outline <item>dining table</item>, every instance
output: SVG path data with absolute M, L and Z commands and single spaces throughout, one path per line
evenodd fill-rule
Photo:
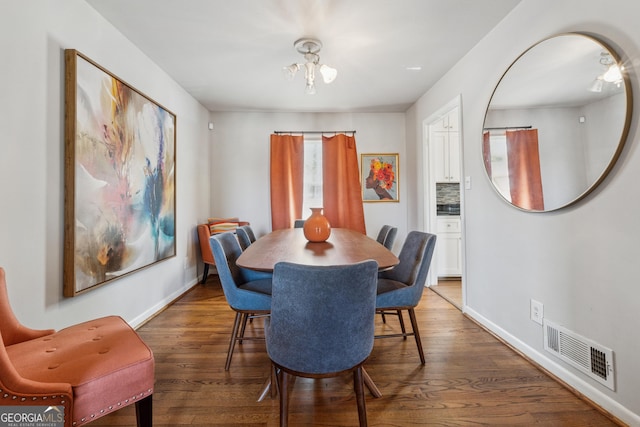
M 368 260 L 376 260 L 380 271 L 392 268 L 400 262 L 397 256 L 380 243 L 360 232 L 344 228 L 332 228 L 329 238 L 323 242 L 310 242 L 305 238 L 303 228 L 293 228 L 276 230 L 258 239 L 246 248 L 235 262 L 239 267 L 272 273 L 277 262 L 288 262 L 306 265 L 319 266 L 346 265 Z M 375 398 L 383 395 L 363 367 L 363 375 L 365 384 Z M 271 381 L 269 379 L 258 400 L 262 400 L 271 388 Z
M 245 249 L 235 263 L 241 267 L 259 271 L 272 272 L 276 263 L 283 261 L 300 264 L 317 266 L 346 265 L 372 259 L 378 263 L 379 270 L 389 269 L 398 264 L 399 260 L 395 254 L 373 239 L 357 231 L 344 228 L 332 228 L 329 238 L 323 242 L 311 242 L 306 239 L 302 227 L 276 230 L 258 239 Z

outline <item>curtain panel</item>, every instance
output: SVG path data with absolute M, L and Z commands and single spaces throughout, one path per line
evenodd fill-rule
M 490 132 L 486 131 L 483 134 L 483 159 L 486 171 L 490 179 L 492 178 L 491 153 L 490 144 Z
M 537 129 L 528 130 L 506 131 L 506 138 L 507 151 L 509 174 L 511 198 L 512 203 L 517 206 L 525 209 L 534 210 L 544 210 L 544 204 L 543 197 Z
M 270 142 L 270 185 L 272 230 L 284 229 L 293 227 L 294 220 L 302 217 L 304 166 L 304 141 L 302 135 L 282 135 L 272 134 Z
M 323 195 L 324 213 L 333 228 L 347 228 L 366 234 L 358 158 L 355 137 L 341 134 L 330 137 L 322 136 L 323 154 Z

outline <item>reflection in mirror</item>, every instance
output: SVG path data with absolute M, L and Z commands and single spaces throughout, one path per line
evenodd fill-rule
M 600 183 L 612 167 L 621 150 L 628 131 L 631 115 L 631 93 L 627 73 L 615 53 L 605 45 L 592 37 L 580 34 L 563 34 L 545 40 L 533 46 L 519 57 L 504 74 L 493 93 L 485 116 L 483 136 L 483 156 L 486 171 L 494 187 L 503 198 L 520 209 L 531 211 L 552 211 L 569 205 L 581 199 Z

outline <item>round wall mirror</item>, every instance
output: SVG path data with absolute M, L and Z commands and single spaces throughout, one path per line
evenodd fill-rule
M 601 182 L 613 166 L 621 151 L 627 136 L 631 118 L 632 96 L 628 75 L 616 53 L 602 42 L 590 36 L 569 32 L 546 39 L 531 47 L 515 60 L 503 75 L 493 93 L 485 115 L 483 134 L 483 160 L 488 177 L 496 190 L 507 202 L 522 210 L 538 212 L 548 212 L 568 206 L 583 198 Z

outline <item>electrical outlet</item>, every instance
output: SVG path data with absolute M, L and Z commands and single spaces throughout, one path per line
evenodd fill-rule
M 185 257 L 184 259 L 183 268 L 185 270 L 187 270 L 189 266 L 189 257 Z
M 543 324 L 544 312 L 543 304 L 541 302 L 531 299 L 530 302 L 530 316 L 531 320 L 541 325 Z

